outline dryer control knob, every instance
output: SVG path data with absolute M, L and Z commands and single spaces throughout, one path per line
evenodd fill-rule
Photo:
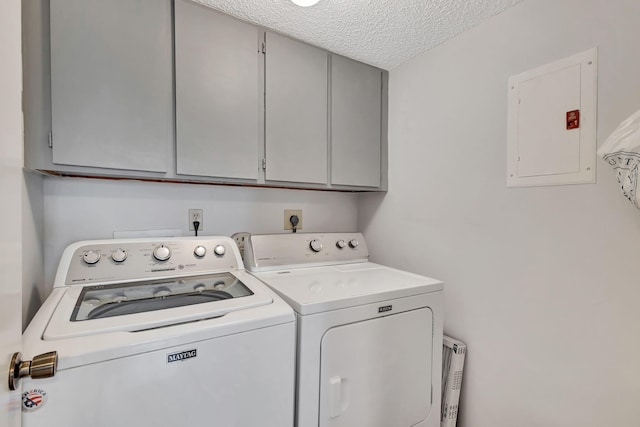
M 160 261 L 164 261 L 168 260 L 171 256 L 171 252 L 170 248 L 164 245 L 159 245 L 161 246 L 158 246 L 154 249 L 153 254 L 154 258 Z
M 311 239 L 309 246 L 311 250 L 315 252 L 319 252 L 321 251 L 323 247 L 322 243 L 318 240 L 317 239 L 313 239 L 312 241 Z
M 94 265 L 95 264 L 100 260 L 101 256 L 99 253 L 92 251 L 87 251 L 83 256 L 83 260 L 86 264 L 90 265 Z
M 353 239 L 349 241 L 349 246 L 353 249 L 355 249 L 359 244 L 358 240 L 354 239 Z
M 225 247 L 222 245 L 217 245 L 216 247 L 215 245 L 214 252 L 215 254 L 220 257 L 224 256 L 224 255 L 226 251 Z
M 343 240 L 341 239 L 336 242 L 336 247 L 340 249 L 342 249 L 346 247 L 346 242 Z
M 118 263 L 125 261 L 127 257 L 127 252 L 124 250 L 119 248 L 112 252 L 111 256 L 112 260 Z
M 204 246 L 200 245 L 194 249 L 194 255 L 198 257 L 199 258 L 203 258 L 206 253 L 206 249 Z

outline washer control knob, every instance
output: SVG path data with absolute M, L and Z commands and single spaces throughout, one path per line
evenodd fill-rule
M 219 256 L 220 257 L 224 256 L 224 255 L 226 251 L 225 247 L 222 245 L 217 245 L 216 247 L 215 245 L 214 251 L 215 255 Z
M 154 249 L 153 254 L 154 258 L 160 261 L 164 261 L 168 260 L 171 256 L 171 252 L 170 248 L 164 245 L 159 245 L 161 246 L 158 246 Z
M 112 252 L 111 256 L 112 260 L 118 263 L 125 261 L 127 257 L 127 253 L 124 249 L 119 248 Z
M 349 241 L 349 244 L 350 248 L 355 249 L 359 244 L 358 240 L 354 239 L 353 239 Z
M 341 239 L 336 242 L 336 247 L 340 249 L 342 249 L 346 247 L 346 242 L 343 240 Z
M 322 243 L 318 240 L 317 239 L 313 239 L 312 241 L 311 239 L 309 246 L 311 250 L 315 252 L 319 252 L 321 251 L 323 247 Z
M 194 255 L 199 258 L 203 258 L 206 253 L 206 249 L 204 246 L 200 245 L 194 249 Z
M 99 253 L 90 250 L 83 255 L 83 260 L 86 264 L 90 265 L 94 265 L 95 264 L 100 260 L 101 256 Z

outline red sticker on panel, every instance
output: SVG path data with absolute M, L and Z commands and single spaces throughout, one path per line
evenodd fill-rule
M 574 110 L 572 111 L 568 111 L 566 114 L 566 118 L 567 130 L 569 130 L 579 128 L 580 124 L 580 110 Z

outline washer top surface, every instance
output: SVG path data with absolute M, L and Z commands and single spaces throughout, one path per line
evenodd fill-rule
M 42 335 L 45 340 L 52 340 L 120 331 L 137 332 L 167 326 L 223 317 L 233 312 L 244 312 L 251 316 L 250 309 L 274 303 L 273 298 L 256 279 L 243 271 L 203 276 L 190 276 L 120 285 L 72 286 L 65 289 Z M 194 329 L 199 326 L 194 322 Z
M 405 272 L 373 263 L 363 263 L 262 272 L 252 273 L 269 286 L 301 315 L 305 315 L 417 295 L 442 290 L 444 285 L 438 280 Z
M 54 285 L 54 291 L 31 326 L 44 341 L 96 336 L 108 333 L 147 331 L 173 325 L 184 325 L 194 331 L 202 328 L 202 320 L 219 319 L 219 324 L 258 322 L 283 315 L 282 302 L 262 283 L 245 271 L 236 244 L 229 237 L 203 237 L 195 238 L 130 239 L 77 242 L 69 246 L 62 255 Z
M 250 236 L 245 250 L 245 263 L 252 274 L 262 280 L 291 306 L 298 314 L 305 315 L 384 301 L 443 290 L 443 284 L 438 280 L 373 263 L 368 262 L 368 249 L 362 233 L 292 233 L 288 234 L 256 235 Z

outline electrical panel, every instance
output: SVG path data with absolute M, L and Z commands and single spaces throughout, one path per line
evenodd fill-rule
M 597 75 L 597 50 L 593 49 L 574 56 L 513 76 L 509 80 L 507 167 L 507 187 L 595 183 Z

